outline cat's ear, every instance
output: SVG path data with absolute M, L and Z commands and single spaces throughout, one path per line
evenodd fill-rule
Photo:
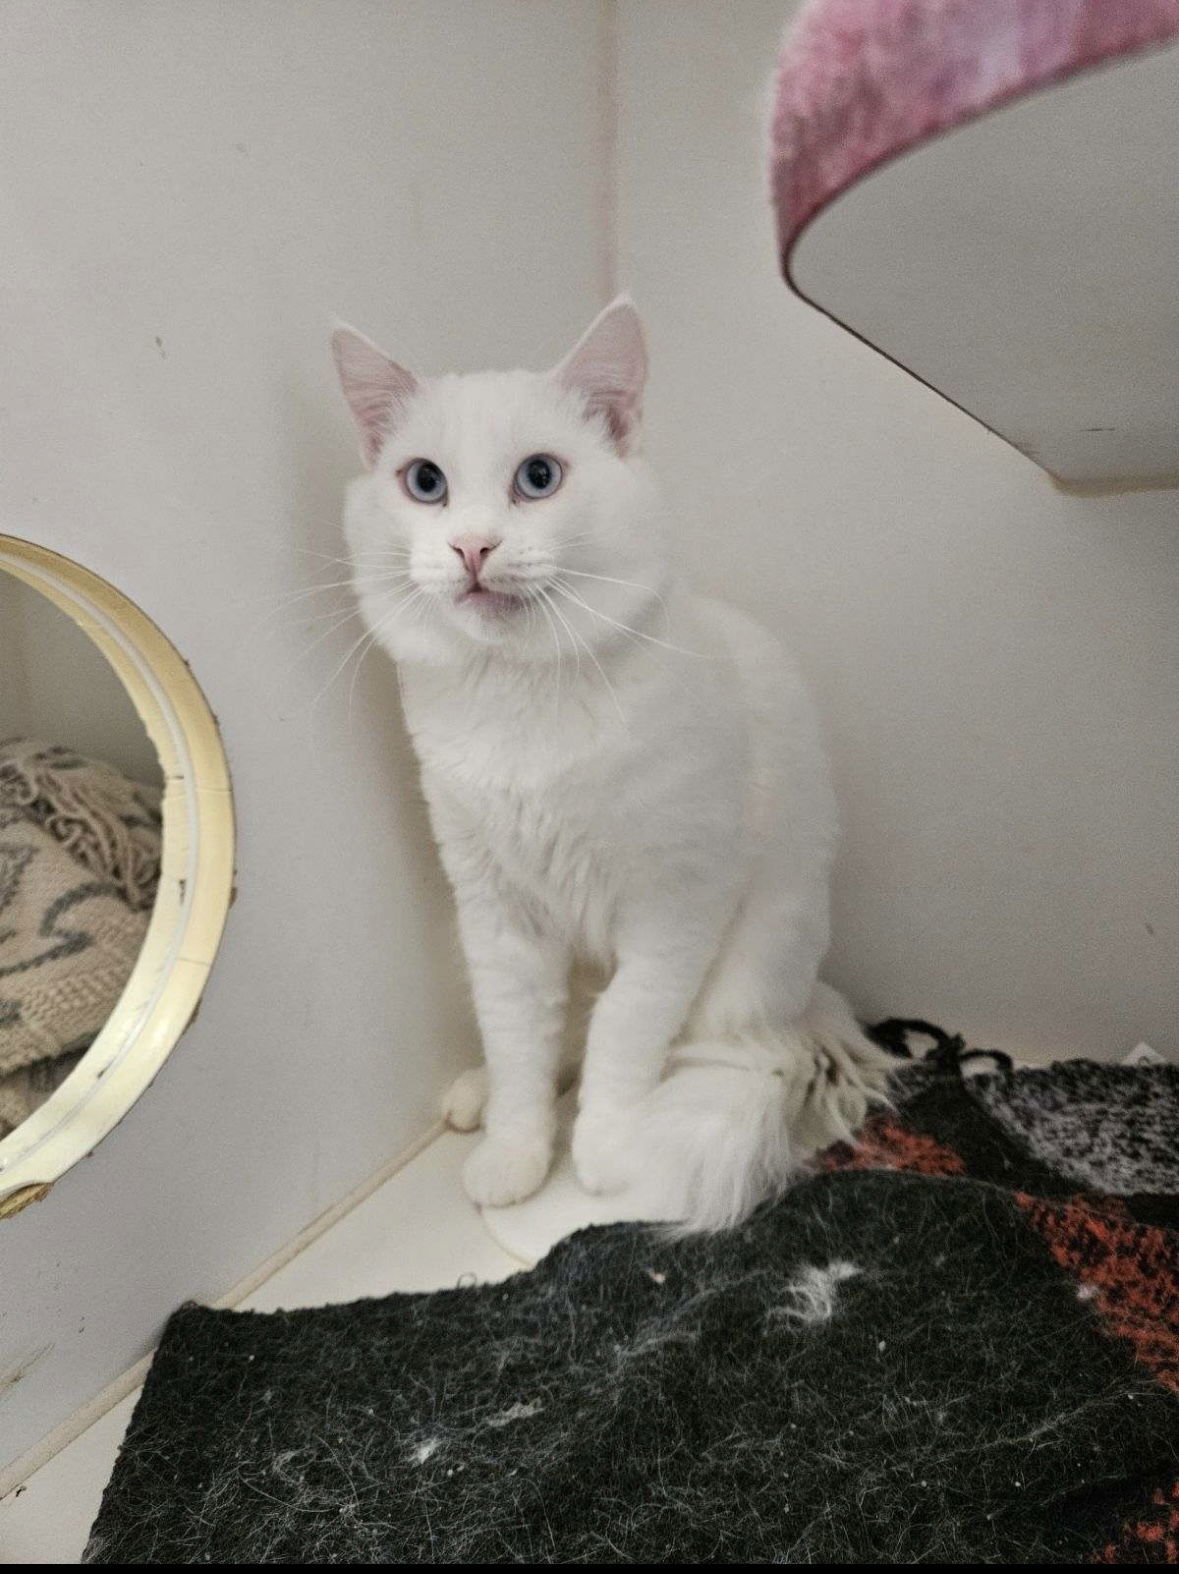
M 398 415 L 419 386 L 413 374 L 393 361 L 364 336 L 351 327 L 341 324 L 332 335 L 332 349 L 342 389 L 350 408 L 360 436 L 362 453 L 366 466 L 371 469 Z
M 600 313 L 570 353 L 555 368 L 552 375 L 559 384 L 582 395 L 589 413 L 602 416 L 621 454 L 628 453 L 637 435 L 647 372 L 647 357 L 640 317 L 630 297 L 620 296 Z

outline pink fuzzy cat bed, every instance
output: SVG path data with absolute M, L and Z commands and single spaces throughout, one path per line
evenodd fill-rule
M 1068 482 L 1179 479 L 1179 432 L 1167 413 L 1179 408 L 1179 382 L 1156 350 L 1179 326 L 1170 256 L 1179 221 L 1175 158 L 1179 135 L 1179 49 L 1145 54 L 1179 37 L 1179 0 L 812 0 L 800 12 L 782 47 L 772 127 L 772 183 L 782 267 L 793 288 Z M 1126 60 L 1113 72 L 1091 68 Z
M 1010 100 L 1089 68 L 1179 36 L 1178 0 L 813 0 L 802 11 L 785 44 L 780 61 L 773 127 L 774 195 L 784 264 L 797 237 L 814 214 L 847 186 L 890 157 Z

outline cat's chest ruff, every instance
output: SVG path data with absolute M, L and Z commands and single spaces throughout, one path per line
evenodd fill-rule
M 438 707 L 413 730 L 427 796 L 443 807 L 440 829 L 451 823 L 478 840 L 484 854 L 513 888 L 528 891 L 565 926 L 585 934 L 592 926 L 589 915 L 609 906 L 619 877 L 619 851 L 626 839 L 625 784 L 634 773 L 633 741 L 615 720 L 613 729 L 556 718 L 548 695 L 533 714 L 513 718 L 467 714 L 448 720 Z
M 556 873 L 561 867 L 593 857 L 595 847 L 617 840 L 616 812 L 619 794 L 609 786 L 615 773 L 599 759 L 563 757 L 540 741 L 532 748 L 522 738 L 486 739 L 477 735 L 449 744 L 436 740 L 420 750 L 427 794 L 440 793 L 477 826 L 488 848 L 518 868 L 530 867 L 535 875 L 546 870 Z
M 634 747 L 615 718 L 604 721 L 571 703 L 562 715 L 546 694 L 534 706 L 511 709 L 468 703 L 436 708 L 411 719 L 414 744 L 424 768 L 438 776 L 464 798 L 473 793 L 482 803 L 495 794 L 507 803 L 523 798 L 576 796 L 578 787 L 625 768 L 627 752 Z
M 496 755 L 497 770 L 471 751 L 423 750 L 423 786 L 435 809 L 435 828 L 444 846 L 453 835 L 469 849 L 477 847 L 475 866 L 495 870 L 495 883 L 501 892 L 510 890 L 539 921 L 553 926 L 588 954 L 603 959 L 607 956 L 610 915 L 627 880 L 628 860 L 619 858 L 620 831 L 609 795 L 577 774 L 534 763 L 532 772 L 517 746 L 503 760 Z

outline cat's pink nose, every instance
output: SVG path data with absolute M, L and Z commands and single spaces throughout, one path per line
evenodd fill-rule
M 477 581 L 484 561 L 500 542 L 474 534 L 463 534 L 450 541 L 451 548 L 462 558 L 473 583 Z

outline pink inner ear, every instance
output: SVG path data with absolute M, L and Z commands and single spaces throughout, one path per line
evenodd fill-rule
M 601 409 L 612 439 L 619 449 L 625 451 L 629 444 L 629 439 L 639 416 L 640 412 L 637 408 L 630 414 L 625 413 L 620 404 L 615 402 L 607 402 Z
M 392 360 L 362 335 L 347 327 L 339 327 L 332 336 L 333 351 L 341 385 L 360 435 L 362 455 L 367 467 L 372 468 L 386 439 L 407 402 L 417 389 L 418 384 L 412 373 Z
M 623 298 L 606 308 L 567 357 L 556 367 L 554 375 L 561 385 L 582 395 L 589 414 L 602 416 L 616 446 L 625 454 L 631 443 L 640 421 L 642 397 L 647 372 L 647 359 L 639 316 L 630 301 Z

